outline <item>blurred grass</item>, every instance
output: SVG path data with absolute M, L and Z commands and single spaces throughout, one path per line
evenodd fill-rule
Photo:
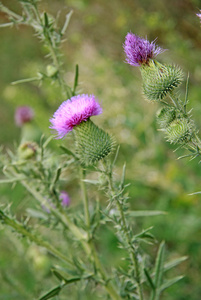
M 199 20 L 194 14 L 199 12 L 200 0 L 168 0 L 160 1 L 136 0 L 114 1 L 71 0 L 40 1 L 41 8 L 54 15 L 56 11 L 61 11 L 61 21 L 72 7 L 74 11 L 67 34 L 67 40 L 62 49 L 64 56 L 67 82 L 72 83 L 76 62 L 80 67 L 80 91 L 86 93 L 95 93 L 102 103 L 105 112 L 95 122 L 112 133 L 121 145 L 116 174 L 120 174 L 123 163 L 127 163 L 127 181 L 131 183 L 128 189 L 132 209 L 152 209 L 168 211 L 168 215 L 149 218 L 139 218 L 135 220 L 136 230 L 154 225 L 153 232 L 159 241 L 165 239 L 167 243 L 167 256 L 172 257 L 188 255 L 189 260 L 177 268 L 175 274 L 184 273 L 186 278 L 165 292 L 164 299 L 187 300 L 199 300 L 201 292 L 200 282 L 201 256 L 201 225 L 200 216 L 201 212 L 200 195 L 188 196 L 188 194 L 200 190 L 200 166 L 197 161 L 177 160 L 182 151 L 173 152 L 174 147 L 165 142 L 155 123 L 155 113 L 158 107 L 145 101 L 141 93 L 141 80 L 139 70 L 125 64 L 122 46 L 126 32 L 131 31 L 152 40 L 157 37 L 157 44 L 168 50 L 157 58 L 163 62 L 179 64 L 186 72 L 190 72 L 189 106 L 194 108 L 193 115 L 198 127 L 201 128 L 201 107 L 200 103 L 201 91 L 201 31 Z M 49 119 L 54 111 L 63 100 L 58 87 L 47 81 L 41 86 L 33 83 L 11 86 L 10 82 L 23 78 L 35 76 L 38 71 L 44 72 L 49 59 L 44 59 L 46 52 L 29 27 L 20 26 L 19 28 L 1 28 L 0 33 L 1 40 L 0 55 L 1 70 L 0 75 L 1 104 L 0 117 L 0 144 L 13 148 L 13 140 L 19 141 L 20 131 L 15 127 L 13 115 L 17 106 L 29 104 L 35 111 L 37 124 L 45 134 L 49 135 Z M 31 261 L 29 254 L 33 246 L 18 242 L 10 231 L 1 229 L 0 234 L 1 241 L 0 254 L 1 277 L 5 279 L 7 274 L 12 274 L 24 291 L 19 292 L 13 282 L 12 293 L 6 280 L 1 285 L 0 299 L 26 299 L 28 290 L 33 296 L 40 292 L 39 284 L 43 277 L 45 290 L 56 284 L 51 277 L 49 261 L 45 262 L 48 271 L 44 274 L 43 266 L 37 270 L 38 277 L 34 277 L 35 265 Z M 26 194 L 18 184 L 12 191 L 8 185 L 1 185 L 0 190 L 2 204 L 9 200 L 14 211 L 22 209 Z M 108 228 L 108 232 L 99 232 L 104 243 L 101 250 L 103 260 L 118 262 L 120 253 L 116 250 L 114 237 Z M 88 287 L 88 292 L 77 295 L 73 299 L 96 299 Z M 19 7 L 16 0 L 4 1 L 4 4 L 17 11 Z M 67 185 L 71 193 L 72 202 L 76 192 L 74 188 Z M 185 84 L 183 84 L 180 95 L 184 96 Z M 0 14 L 1 23 L 6 20 L 4 15 Z M 149 248 L 155 255 L 157 247 Z

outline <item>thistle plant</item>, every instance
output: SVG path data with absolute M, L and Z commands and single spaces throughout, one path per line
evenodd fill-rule
M 2 152 L 1 159 L 4 177 L 0 183 L 5 184 L 14 184 L 19 181 L 34 202 L 34 209 L 29 207 L 22 214 L 21 218 L 11 211 L 8 203 L 3 203 L 0 212 L 0 220 L 3 225 L 9 227 L 21 237 L 45 249 L 50 254 L 56 258 L 51 269 L 53 275 L 59 280 L 59 284 L 53 287 L 48 291 L 43 290 L 41 294 L 28 297 L 43 300 L 55 297 L 69 297 L 68 285 L 73 285 L 84 290 L 88 285 L 96 290 L 95 294 L 100 295 L 104 299 L 118 300 L 123 299 L 155 300 L 162 299 L 162 292 L 170 286 L 184 277 L 179 275 L 171 279 L 165 279 L 165 272 L 181 263 L 186 257 L 177 258 L 165 263 L 165 242 L 160 243 L 155 261 L 151 267 L 147 262 L 147 254 L 141 246 L 142 242 L 155 245 L 156 239 L 151 232 L 151 228 L 144 229 L 138 232 L 132 221 L 132 217 L 163 215 L 162 211 L 132 211 L 129 205 L 128 186 L 125 182 L 126 165 L 122 166 L 121 180 L 115 180 L 115 165 L 118 158 L 119 148 L 110 134 L 97 126 L 91 118 L 102 113 L 103 109 L 94 95 L 84 94 L 78 94 L 77 90 L 78 82 L 78 66 L 76 66 L 73 87 L 68 86 L 64 78 L 64 70 L 61 57 L 60 46 L 72 12 L 68 13 L 62 29 L 57 28 L 55 19 L 46 12 L 39 12 L 36 0 L 18 0 L 22 7 L 22 15 L 17 14 L 0 3 L 0 9 L 7 15 L 9 22 L 1 25 L 1 27 L 24 24 L 33 27 L 39 39 L 43 42 L 47 49 L 49 60 L 46 74 L 39 72 L 36 77 L 17 80 L 14 84 L 35 81 L 43 82 L 47 77 L 58 84 L 62 90 L 61 103 L 59 107 L 50 119 L 50 127 L 57 135 L 46 137 L 42 136 L 39 143 L 32 138 L 24 140 L 22 131 L 22 140 L 15 151 Z M 194 124 L 186 111 L 187 97 L 183 106 L 173 93 L 174 89 L 182 82 L 183 76 L 179 68 L 172 66 L 164 66 L 154 60 L 155 56 L 164 51 L 153 43 L 129 33 L 124 46 L 127 57 L 127 62 L 134 66 L 139 66 L 141 70 L 144 84 L 144 93 L 149 100 L 155 100 L 160 102 L 164 105 L 157 117 L 170 142 L 179 143 L 199 152 L 199 147 Z M 110 263 L 104 264 L 99 251 L 101 242 L 98 238 L 99 230 L 107 230 L 109 226 L 118 241 L 118 247 L 122 248 L 122 261 L 110 267 Z M 68 175 L 73 169 L 76 174 L 81 193 L 78 206 L 74 208 L 70 205 L 73 201 L 64 190 L 65 180 L 70 180 Z M 23 108 L 17 116 L 18 124 L 23 127 L 32 117 L 31 110 Z M 61 239 L 61 244 L 57 244 L 50 236 L 50 242 L 43 234 L 43 227 L 50 229 L 52 234 L 57 234 Z M 50 146 L 51 139 L 63 139 L 60 148 L 63 154 L 54 153 Z M 92 184 L 95 188 L 96 202 L 87 190 Z M 65 143 L 70 135 L 73 142 L 67 148 Z M 99 201 L 99 191 L 103 192 L 104 202 Z M 164 101 L 168 95 L 172 103 Z M 88 175 L 95 176 L 96 180 L 92 179 Z
M 158 62 L 154 57 L 165 51 L 156 45 L 154 41 L 150 43 L 148 40 L 139 37 L 132 33 L 128 33 L 125 39 L 125 44 L 123 45 L 127 63 L 133 66 L 138 66 L 141 72 L 142 78 L 143 94 L 148 101 L 158 102 L 161 106 L 157 114 L 156 118 L 161 130 L 165 133 L 166 138 L 170 143 L 175 144 L 188 150 L 191 153 L 181 157 L 186 157 L 195 158 L 200 156 L 201 145 L 201 141 L 198 135 L 198 131 L 193 120 L 192 121 L 191 110 L 187 112 L 188 96 L 188 89 L 189 79 L 187 76 L 185 100 L 181 100 L 178 94 L 177 87 L 182 83 L 184 76 L 180 67 L 173 65 L 164 65 Z

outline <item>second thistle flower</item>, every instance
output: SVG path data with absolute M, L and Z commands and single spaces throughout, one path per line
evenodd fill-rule
M 75 96 L 68 100 L 63 102 L 50 120 L 52 124 L 50 128 L 56 130 L 58 134 L 56 138 L 62 138 L 71 131 L 74 130 L 75 140 L 75 148 L 77 156 L 82 164 L 87 165 L 92 165 L 112 152 L 114 146 L 114 142 L 113 138 L 109 136 L 106 132 L 96 126 L 90 119 L 91 115 L 92 116 L 98 115 L 102 113 L 102 109 L 100 105 L 94 95 L 81 94 L 81 95 Z
M 126 62 L 133 66 L 139 66 L 142 75 L 143 83 L 143 88 L 144 94 L 148 100 L 162 100 L 167 94 L 172 92 L 182 81 L 183 77 L 183 74 L 179 67 L 173 66 L 166 66 L 159 63 L 154 58 L 159 54 L 165 51 L 165 50 L 157 46 L 154 41 L 150 42 L 146 39 L 140 37 L 132 33 L 128 33 L 125 38 L 124 51 L 126 55 Z

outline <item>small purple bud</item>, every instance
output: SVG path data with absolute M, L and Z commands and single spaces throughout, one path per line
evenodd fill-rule
M 34 117 L 34 111 L 28 106 L 21 106 L 17 108 L 15 112 L 15 122 L 18 127 L 20 127 L 25 123 L 30 122 Z
M 70 198 L 67 192 L 65 191 L 61 191 L 60 194 L 60 198 L 62 201 L 62 206 L 65 207 L 70 205 Z
M 126 62 L 131 65 L 134 66 L 139 66 L 148 64 L 150 59 L 152 59 L 159 54 L 165 51 L 165 50 L 155 45 L 155 42 L 153 41 L 150 43 L 147 39 L 141 38 L 138 36 L 132 33 L 128 33 L 126 36 L 125 40 L 125 44 L 123 44 L 124 51 L 126 55 Z

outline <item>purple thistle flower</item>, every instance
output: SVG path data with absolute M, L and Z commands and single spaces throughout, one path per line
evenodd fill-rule
M 17 108 L 15 112 L 15 121 L 16 125 L 20 127 L 25 123 L 30 122 L 34 117 L 34 111 L 28 106 L 21 106 Z
M 81 122 L 86 121 L 92 116 L 101 114 L 102 113 L 102 109 L 100 105 L 94 95 L 91 95 L 83 94 L 81 95 L 75 96 L 63 102 L 54 114 L 50 121 L 52 124 L 50 128 L 55 130 L 59 133 L 58 134 L 57 138 L 62 138 L 73 129 L 73 127 L 80 124 Z
M 63 191 L 60 192 L 60 198 L 62 201 L 62 206 L 65 207 L 70 205 L 70 198 L 67 192 L 63 190 Z
M 125 44 L 123 44 L 125 55 L 126 53 L 126 62 L 131 65 L 134 66 L 139 66 L 143 64 L 148 64 L 149 60 L 153 58 L 159 54 L 165 51 L 161 48 L 156 46 L 154 40 L 150 43 L 147 39 L 141 38 L 138 36 L 132 33 L 128 33 L 126 36 L 125 40 Z

